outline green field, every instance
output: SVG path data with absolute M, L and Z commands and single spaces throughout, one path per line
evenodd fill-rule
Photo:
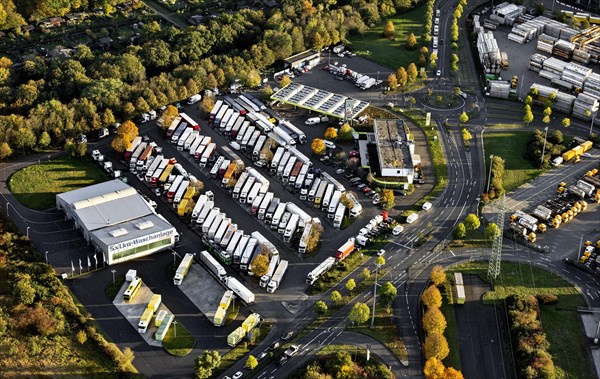
M 185 356 L 191 352 L 196 343 L 195 339 L 183 325 L 181 322 L 174 321 L 174 322 L 169 328 L 163 340 L 163 348 L 170 354 L 176 356 Z
M 61 158 L 39 163 L 25 168 L 16 172 L 11 176 L 8 184 L 10 190 L 20 203 L 29 208 L 33 209 L 42 210 L 54 207 L 56 203 L 55 196 L 60 193 L 84 187 L 104 181 L 107 179 L 105 175 L 98 166 L 88 159 L 79 159 Z
M 556 294 L 559 300 L 557 304 L 551 305 L 540 305 L 540 316 L 544 330 L 550 344 L 550 349 L 556 369 L 556 378 L 588 378 L 593 377 L 592 368 L 589 362 L 585 344 L 586 338 L 577 313 L 577 307 L 585 306 L 585 301 L 576 288 L 557 275 L 530 265 L 508 262 L 502 262 L 501 274 L 495 285 L 495 291 L 484 294 L 483 299 L 484 303 L 492 304 L 494 300 L 502 300 L 513 294 L 536 294 L 549 293 Z M 486 281 L 488 262 L 475 262 L 454 266 L 447 273 L 459 271 L 465 274 L 476 274 Z
M 534 179 L 544 172 L 544 170 L 534 167 L 524 156 L 531 131 L 509 131 L 507 132 L 496 132 L 484 133 L 484 143 L 486 158 L 487 170 L 489 170 L 489 157 L 491 154 L 502 157 L 505 161 L 504 189 L 507 193 Z
M 407 50 L 404 45 L 411 31 L 416 37 L 418 43 L 423 29 L 423 21 L 426 9 L 426 6 L 420 6 L 415 9 L 405 13 L 389 18 L 395 24 L 396 36 L 394 40 L 387 39 L 382 36 L 383 28 L 388 19 L 382 20 L 376 27 L 369 29 L 363 34 L 355 34 L 348 37 L 351 47 L 356 53 L 393 70 L 395 70 L 402 66 L 406 68 L 412 62 L 416 63 L 419 56 L 419 49 L 413 50 Z

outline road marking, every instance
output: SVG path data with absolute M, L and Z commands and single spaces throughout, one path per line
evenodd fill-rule
M 593 288 L 587 283 L 584 284 L 590 289 Z
M 277 368 L 274 369 L 270 372 L 271 374 L 277 371 Z
M 452 255 L 453 256 L 455 257 L 456 256 L 455 253 L 454 254 L 452 250 L 449 250 L 449 251 Z
M 581 278 L 576 275 L 573 276 L 578 280 L 581 280 Z

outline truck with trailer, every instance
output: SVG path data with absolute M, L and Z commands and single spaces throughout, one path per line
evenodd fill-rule
M 231 237 L 225 249 L 226 254 L 231 257 L 233 257 L 237 247 L 244 233 L 243 230 L 236 230 Z
M 293 146 L 297 143 L 296 142 L 282 127 L 278 126 L 273 129 L 272 133 L 276 135 L 288 145 Z
M 333 194 L 329 203 L 329 208 L 328 206 L 327 213 L 328 213 L 327 217 L 333 219 L 339 203 L 340 202 L 341 192 L 337 190 L 335 190 Z
M 337 180 L 330 174 L 326 172 L 322 172 L 322 174 L 321 174 L 323 178 L 333 184 L 337 190 L 338 190 L 342 193 L 345 193 L 345 187 Z
M 182 282 L 193 262 L 194 256 L 194 255 L 190 253 L 186 253 L 180 264 L 177 269 L 173 280 L 174 284 L 175 285 L 179 286 Z
M 139 136 L 135 138 L 134 138 L 129 147 L 123 154 L 123 158 L 126 162 L 130 160 L 134 152 L 142 142 L 142 138 Z
M 261 188 L 259 192 L 262 194 L 267 193 L 268 189 L 270 183 L 268 179 L 257 171 L 257 170 L 251 167 L 249 167 L 246 169 L 249 174 L 250 175 L 254 177 L 260 184 L 261 182 Z
M 242 117 L 238 117 L 238 118 L 232 127 L 228 134 L 229 138 L 233 140 L 235 140 L 240 131 L 244 125 L 249 125 L 249 122 L 245 121 L 246 120 Z
M 189 151 L 191 146 L 195 141 L 196 139 L 201 138 L 201 137 L 198 130 L 193 130 L 189 135 L 184 141 L 183 146 L 183 150 L 185 151 Z
M 255 182 L 252 187 L 250 191 L 248 193 L 246 199 L 246 203 L 251 204 L 254 202 L 255 198 L 259 195 L 259 191 L 261 187 L 261 184 L 256 182 Z
M 338 262 L 342 262 L 347 256 L 355 250 L 355 242 L 354 238 L 351 238 L 339 248 L 338 249 L 335 254 L 335 258 L 336 258 Z
M 271 192 L 267 192 L 264 196 L 258 208 L 257 217 L 259 220 L 263 220 L 265 218 L 265 214 L 267 209 L 272 201 L 275 195 Z
M 234 199 L 238 199 L 243 186 L 249 175 L 245 170 L 244 172 L 242 172 L 236 183 L 232 192 L 232 198 Z
M 231 224 L 231 218 L 224 218 L 220 225 L 215 233 L 214 239 L 213 240 L 216 244 L 220 244 L 221 241 L 224 235 Z
M 319 189 L 320 188 L 321 180 L 320 178 L 316 178 L 313 182 L 310 189 L 308 193 L 307 200 L 310 202 L 314 202 L 314 200 Z
M 188 127 L 189 127 L 196 131 L 200 131 L 200 127 L 199 127 L 198 123 L 185 113 L 182 112 L 179 114 L 181 118 L 182 116 L 182 120 L 188 123 Z
M 258 247 L 260 249 L 256 238 L 252 237 L 248 242 L 244 249 L 244 250 L 240 257 L 239 265 L 241 270 L 246 271 L 256 252 Z
M 297 190 L 301 189 L 304 184 L 305 179 L 309 169 L 309 165 L 303 164 L 297 177 L 294 184 L 294 188 Z
M 252 158 L 253 161 L 258 161 L 260 158 L 260 153 L 266 141 L 267 137 L 264 135 L 260 135 L 257 140 L 255 144 L 253 145 Z
M 323 211 L 327 211 L 329 207 L 329 203 L 332 196 L 335 190 L 334 184 L 330 183 L 329 183 L 326 190 L 321 202 L 321 208 Z
M 218 127 L 220 124 L 222 119 L 229 108 L 229 106 L 225 104 L 223 104 L 216 115 L 213 121 L 213 125 L 214 127 Z
M 201 262 L 206 266 L 209 271 L 217 277 L 220 281 L 224 281 L 227 277 L 227 272 L 219 262 L 208 252 L 209 251 L 204 250 L 199 253 Z
M 282 216 L 277 229 L 278 234 L 282 234 L 282 236 L 285 232 L 285 229 L 292 215 L 291 213 L 286 211 Z
M 176 193 L 172 200 L 173 204 L 173 207 L 176 207 L 181 201 L 189 185 L 189 181 L 187 180 L 183 180 L 178 188 Z
M 190 146 L 189 149 L 189 154 L 194 157 L 196 152 L 201 145 L 205 137 L 206 136 L 198 135 Z
M 203 153 L 208 145 L 212 142 L 212 137 L 208 136 L 203 136 L 203 138 L 200 143 L 198 147 L 196 149 L 193 154 L 194 156 L 194 160 L 198 162 L 201 158 Z
M 172 135 L 170 140 L 171 144 L 177 144 L 181 136 L 188 128 L 188 123 L 183 120 L 182 121 L 175 130 Z
M 163 171 L 158 179 L 158 183 L 155 186 L 158 184 L 164 185 L 168 180 L 174 168 L 174 164 L 170 162 L 169 162 Z
M 236 123 L 240 122 L 240 125 L 243 120 L 242 116 L 239 115 L 239 113 L 234 113 L 230 118 L 226 124 L 225 127 L 224 132 L 223 130 L 225 136 L 230 136 L 231 132 L 231 131 Z
M 216 144 L 214 143 L 209 143 L 203 152 L 199 165 L 201 167 L 206 167 L 208 160 L 216 149 Z
M 278 265 L 267 286 L 267 293 L 274 293 L 278 289 L 287 270 L 288 266 L 288 261 L 284 260 L 281 260 Z
M 213 121 L 215 118 L 220 109 L 223 105 L 223 101 L 221 100 L 217 100 L 215 103 L 215 104 L 210 112 L 209 117 L 209 121 Z
M 178 216 L 183 217 L 185 216 L 188 211 L 189 199 L 183 199 L 178 203 L 177 204 L 177 208 L 176 206 Z
M 276 170 L 272 173 L 278 177 L 281 177 L 283 173 L 284 168 L 286 167 L 287 163 L 290 158 L 291 155 L 289 151 L 285 151 L 282 156 L 278 163 Z
M 281 202 L 277 207 L 272 217 L 271 222 L 271 229 L 273 230 L 277 230 L 281 219 L 286 209 L 287 203 L 283 202 Z
M 220 212 L 220 208 L 216 207 L 213 207 L 209 212 L 202 224 L 201 228 L 202 234 L 207 235 L 209 230 L 214 222 L 216 217 Z
M 200 212 L 197 219 L 196 220 L 197 225 L 202 225 L 213 208 L 214 207 L 214 203 L 212 200 L 208 200 Z
M 145 178 L 146 182 L 151 182 L 154 174 L 156 170 L 157 170 L 164 160 L 163 156 L 161 155 L 157 155 L 152 163 L 148 168 L 146 171 Z M 165 162 L 165 166 L 166 168 L 166 164 Z M 168 159 L 167 162 L 168 164 Z
M 221 184 L 224 187 L 226 187 L 231 179 L 232 179 L 234 174 L 237 167 L 237 163 L 238 162 L 234 161 L 229 164 L 229 165 L 223 177 Z
M 350 217 L 354 217 L 352 218 L 358 217 L 361 213 L 362 215 L 362 206 L 355 196 L 354 196 L 350 193 L 351 194 L 346 194 L 347 199 L 351 201 L 353 205 L 352 204 L 352 208 L 350 208 Z
M 136 148 L 132 154 L 129 161 L 130 170 L 135 170 L 138 158 L 143 153 L 147 146 L 147 142 L 141 142 Z
M 222 250 L 225 251 L 232 237 L 237 230 L 237 224 L 230 224 L 221 238 L 220 242 L 218 242 Z M 217 242 L 216 239 L 215 242 Z
M 178 140 L 177 143 L 177 150 L 179 151 L 183 151 L 186 142 L 189 137 L 195 131 L 190 127 L 188 127 L 181 135 Z
M 297 160 L 295 163 L 293 168 L 290 174 L 289 180 L 289 184 L 291 184 L 295 185 L 296 181 L 301 170 L 304 165 L 302 161 Z
M 207 235 L 208 239 L 212 241 L 213 240 L 216 233 L 221 224 L 226 217 L 226 213 L 220 212 L 215 218 L 206 235 Z
M 339 202 L 335 212 L 334 217 L 333 224 L 334 228 L 340 228 L 347 208 L 346 207 L 342 202 Z
M 245 108 L 249 112 L 260 112 L 261 108 L 247 97 L 244 95 L 240 95 L 237 99 L 238 103 Z
M 151 156 L 154 149 L 155 144 L 147 144 L 145 148 L 139 156 L 136 163 L 136 167 L 138 171 L 142 170 L 144 165 L 149 157 Z
M 238 243 L 233 254 L 233 262 L 235 265 L 239 265 L 242 256 L 245 251 L 245 249 L 247 245 L 251 239 L 252 238 L 248 235 L 243 234 Z
M 256 178 L 253 176 L 249 176 L 246 180 L 244 185 L 241 190 L 238 199 L 241 204 L 246 203 L 247 198 L 250 191 L 253 187 L 255 183 Z
M 293 125 L 290 121 L 284 120 L 280 122 L 280 126 L 282 126 L 290 132 L 291 132 L 290 135 L 295 134 L 297 139 L 298 143 L 303 144 L 307 142 L 307 138 L 304 132 L 294 125 Z
M 258 194 L 254 199 L 253 203 L 252 201 L 250 212 L 252 216 L 257 216 L 257 214 L 264 197 L 264 195 L 260 194 Z
M 242 328 L 244 329 L 247 335 L 261 322 L 261 316 L 257 313 L 252 313 L 244 320 L 242 324 Z
M 194 220 L 198 218 L 198 216 L 204 205 L 208 200 L 208 199 L 207 195 L 203 194 L 201 195 L 200 195 L 192 211 L 191 219 Z
M 281 181 L 282 179 L 282 184 L 287 185 L 288 181 L 289 183 L 289 178 L 294 167 L 296 159 L 295 157 L 290 157 L 290 158 L 286 166 L 283 171 Z
M 274 213 L 280 203 L 280 198 L 277 198 L 275 196 L 269 204 L 264 214 L 264 219 L 266 223 L 270 223 L 272 219 Z
M 240 326 L 240 327 L 236 328 L 232 333 L 228 335 L 227 340 L 227 344 L 232 347 L 234 347 L 245 337 L 246 333 L 244 329 Z
M 219 124 L 218 123 L 218 128 L 222 130 L 223 131 L 228 123 L 232 116 L 234 116 L 234 111 L 232 108 L 228 108 L 230 109 L 227 109 L 222 118 Z
M 267 273 L 263 275 L 260 279 L 259 285 L 264 288 L 266 288 L 275 272 L 276 269 L 280 261 L 280 257 L 278 253 L 277 255 L 272 255 L 271 259 L 270 260 L 268 268 Z
M 279 163 L 284 154 L 286 150 L 282 147 L 278 147 L 275 152 L 271 161 L 270 166 L 270 170 L 271 174 L 275 174 L 279 165 Z
M 309 215 L 303 210 L 298 206 L 292 202 L 288 202 L 287 204 L 286 202 L 286 210 L 291 213 L 293 214 L 297 214 L 299 217 L 299 225 L 301 226 L 305 226 L 305 225 L 310 223 L 313 221 L 310 215 Z
M 311 285 L 321 276 L 328 271 L 335 265 L 336 261 L 335 257 L 329 257 L 326 259 L 314 269 L 308 273 L 306 281 L 307 284 Z
M 216 159 L 209 173 L 213 179 L 217 178 L 220 168 L 225 160 L 226 158 L 223 156 L 221 156 L 217 159 Z
M 168 203 L 169 202 L 173 202 L 173 199 L 176 193 L 183 182 L 185 178 L 181 175 L 177 175 L 174 180 L 171 184 L 168 190 L 166 195 Z
M 314 199 L 314 203 L 313 203 L 315 208 L 320 208 L 322 200 L 325 195 L 327 189 L 330 188 L 330 183 L 324 180 L 322 180 L 316 193 Z
M 253 135 L 255 131 L 255 127 L 253 126 L 251 126 L 247 128 L 246 132 L 243 136 L 241 140 L 242 141 L 237 141 L 239 144 L 245 148 L 245 146 L 247 146 L 250 139 Z
M 151 175 L 150 179 L 150 183 L 151 187 L 156 187 L 159 179 L 167 166 L 171 160 L 163 158 L 160 162 L 158 166 L 155 170 Z
M 299 243 L 298 252 L 303 254 L 306 253 L 306 250 L 308 242 L 312 229 L 312 223 L 308 223 L 305 227 L 300 238 Z
M 260 131 L 256 130 L 255 130 L 250 137 L 250 138 L 247 144 L 246 145 L 242 145 L 241 148 L 244 151 L 249 150 L 247 151 L 253 150 L 256 143 L 261 135 Z
M 181 122 L 182 118 L 179 116 L 175 118 L 174 119 L 170 125 L 166 132 L 166 138 L 169 139 L 170 139 Z
M 292 215 L 286 226 L 283 236 L 283 242 L 286 243 L 290 243 L 291 239 L 296 231 L 298 227 L 299 219 L 299 215 L 297 214 L 292 214 Z

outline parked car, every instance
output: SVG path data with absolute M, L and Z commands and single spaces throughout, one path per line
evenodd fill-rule
M 345 171 L 346 170 L 341 168 L 339 169 L 338 169 L 334 172 L 336 172 L 336 174 L 340 175 L 338 174 L 343 174 Z
M 377 256 L 383 256 L 385 253 L 385 249 L 381 249 L 377 252 Z
M 377 192 L 375 191 L 370 191 L 372 192 L 368 192 L 366 195 L 368 196 L 366 197 L 373 198 L 377 195 Z
M 281 339 L 284 341 L 286 341 L 292 338 L 294 334 L 294 332 L 293 331 L 289 331 L 287 332 L 282 334 Z
M 365 194 L 373 191 L 370 187 L 366 187 L 362 189 L 363 193 L 365 193 Z
M 235 373 L 232 378 L 234 379 L 238 379 L 242 377 L 243 375 L 244 374 L 240 371 L 239 371 Z
M 399 225 L 395 227 L 394 227 L 392 231 L 392 233 L 394 236 L 398 236 L 403 230 L 404 229 L 403 226 Z
M 273 342 L 270 346 L 270 350 L 273 350 L 271 351 L 278 349 L 280 346 L 280 342 L 277 341 Z
M 345 175 L 344 174 L 344 178 L 348 180 L 352 178 L 354 175 L 355 174 L 350 173 Z
M 257 360 L 260 361 L 266 357 L 268 356 L 268 351 L 264 350 L 266 351 L 263 351 L 259 356 L 258 354 Z
M 360 190 L 362 190 L 367 187 L 367 185 L 363 183 L 359 183 L 361 184 L 357 185 L 357 189 Z
M 375 197 L 372 202 L 373 205 L 379 205 L 381 203 L 381 199 L 379 197 Z

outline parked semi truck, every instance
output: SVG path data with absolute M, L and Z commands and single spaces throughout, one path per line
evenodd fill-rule
M 223 266 L 207 251 L 205 250 L 200 252 L 200 259 L 213 274 L 216 275 L 219 280 L 223 281 L 227 278 L 227 274 Z
M 314 284 L 317 279 L 329 270 L 335 265 L 336 261 L 335 257 L 329 257 L 320 264 L 307 275 L 306 283 L 310 285 Z
M 302 235 L 299 242 L 299 246 L 298 249 L 299 253 L 306 253 L 306 250 L 308 242 L 312 228 L 312 222 L 311 224 L 307 224 L 303 231 Z
M 355 242 L 354 238 L 351 238 L 339 248 L 336 252 L 335 257 L 338 261 L 339 262 L 343 261 L 348 255 L 354 251 L 355 247 Z
M 287 270 L 288 266 L 288 260 L 282 260 L 277 267 L 276 271 L 272 276 L 267 286 L 267 292 L 274 293 L 278 289 Z
M 246 287 L 242 284 L 234 277 L 226 277 L 226 283 L 227 287 L 232 291 L 244 302 L 248 305 L 252 304 L 254 302 L 255 298 L 254 294 Z
M 180 286 L 182 282 L 193 262 L 194 255 L 190 253 L 186 253 L 184 257 L 176 271 L 174 278 L 174 285 Z
M 263 275 L 260 279 L 260 283 L 259 283 L 261 287 L 266 288 L 275 272 L 276 269 L 280 261 L 280 257 L 278 253 L 277 255 L 272 255 L 271 259 L 270 260 L 268 268 L 267 273 Z

